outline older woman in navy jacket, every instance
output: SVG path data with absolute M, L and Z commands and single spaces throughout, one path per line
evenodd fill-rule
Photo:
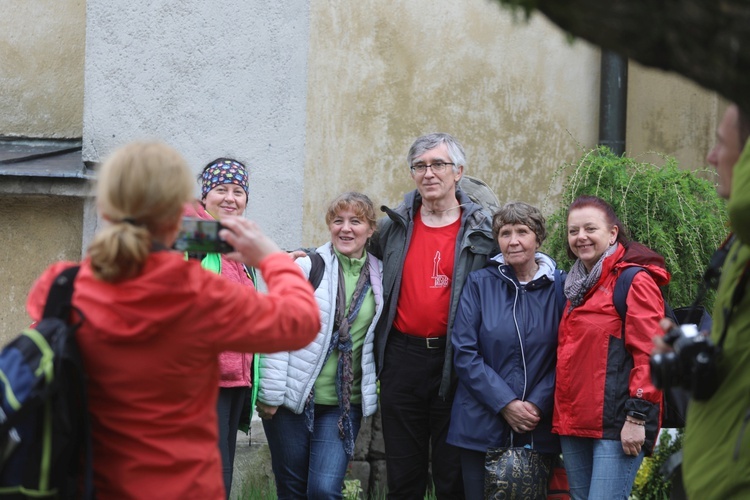
M 558 327 L 565 301 L 563 290 L 565 275 L 550 257 L 537 251 L 546 236 L 545 221 L 539 210 L 525 203 L 513 202 L 502 207 L 493 217 L 493 233 L 502 252 L 492 258 L 486 267 L 470 273 L 462 293 L 452 335 L 455 365 L 459 383 L 453 405 L 447 442 L 460 448 L 466 500 L 483 499 L 484 461 L 486 449 L 510 445 L 512 432 L 514 447 L 533 443 L 533 448 L 552 457 L 560 451 L 558 438 L 550 432 L 555 381 L 555 363 Z

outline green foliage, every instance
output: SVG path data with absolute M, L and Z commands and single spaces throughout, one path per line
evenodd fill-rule
M 359 500 L 362 496 L 362 485 L 359 481 L 359 479 L 344 479 L 344 491 L 340 492 L 344 495 L 344 500 Z
M 596 195 L 609 202 L 629 232 L 631 239 L 642 243 L 663 256 L 672 279 L 666 291 L 667 300 L 674 307 L 690 305 L 696 293 L 698 284 L 713 252 L 721 244 L 727 233 L 726 224 L 727 216 L 724 201 L 717 195 L 713 184 L 697 176 L 693 172 L 679 169 L 674 157 L 664 156 L 665 164 L 660 167 L 650 163 L 641 163 L 625 156 L 619 157 L 603 146 L 585 153 L 577 163 L 561 165 L 555 176 L 568 175 L 564 184 L 562 206 L 548 220 L 549 239 L 545 243 L 545 250 L 565 269 L 569 269 L 574 261 L 567 256 L 567 239 L 566 232 L 567 208 L 574 199 L 581 195 Z M 705 302 L 710 311 L 714 295 L 710 295 Z
M 518 11 L 519 9 L 523 11 L 525 19 L 528 20 L 533 12 L 537 7 L 537 0 L 497 0 L 499 4 L 510 9 L 514 13 Z
M 665 480 L 660 473 L 660 469 L 668 457 L 682 448 L 683 433 L 680 429 L 674 437 L 667 432 L 661 433 L 658 445 L 653 456 L 644 458 L 635 480 L 630 496 L 636 500 L 669 500 L 672 486 L 670 481 Z

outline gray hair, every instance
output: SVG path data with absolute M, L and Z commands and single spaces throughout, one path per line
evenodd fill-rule
M 501 228 L 506 225 L 522 224 L 528 227 L 535 233 L 538 244 L 542 244 L 547 235 L 545 224 L 545 219 L 540 210 L 533 206 L 523 202 L 508 202 L 493 215 L 492 228 L 494 238 L 497 239 L 499 233 Z
M 451 162 L 454 163 L 453 171 L 457 173 L 460 165 L 466 169 L 466 161 L 464 149 L 460 143 L 452 135 L 445 133 L 433 133 L 417 138 L 411 146 L 407 155 L 407 165 L 411 169 L 414 159 L 435 148 L 442 144 L 446 145 Z

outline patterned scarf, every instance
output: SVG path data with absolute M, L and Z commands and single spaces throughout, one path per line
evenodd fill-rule
M 338 287 L 334 326 L 331 341 L 323 365 L 327 362 L 334 349 L 338 349 L 339 355 L 335 384 L 341 413 L 338 422 L 339 434 L 349 461 L 353 458 L 354 446 L 354 438 L 351 422 L 351 397 L 353 381 L 352 352 L 353 345 L 350 333 L 350 326 L 355 321 L 366 296 L 371 286 L 368 261 L 365 259 L 350 302 L 349 310 L 345 315 L 346 303 L 346 292 L 343 268 L 339 260 Z M 312 433 L 314 429 L 314 386 L 305 405 L 305 414 L 308 431 Z
M 616 241 L 613 245 L 607 248 L 590 272 L 588 272 L 580 259 L 576 260 L 568 274 L 565 283 L 564 292 L 571 305 L 570 310 L 582 304 L 587 293 L 599 280 L 601 276 L 603 261 L 609 256 L 613 254 L 618 247 L 618 243 Z

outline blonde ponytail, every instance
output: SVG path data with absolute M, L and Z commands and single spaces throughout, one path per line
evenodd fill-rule
M 111 223 L 94 237 L 88 251 L 95 277 L 105 281 L 113 282 L 137 276 L 147 259 L 154 240 L 161 241 L 167 233 L 177 227 L 185 204 L 191 199 L 193 188 L 191 172 L 185 161 L 179 153 L 167 145 L 159 143 L 131 143 L 119 149 L 103 164 L 97 180 L 97 203 L 101 216 Z

